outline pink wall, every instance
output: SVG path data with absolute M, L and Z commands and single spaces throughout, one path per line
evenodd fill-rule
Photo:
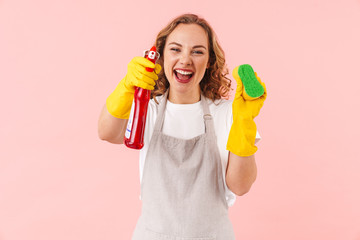
M 225 51 L 230 71 L 238 64 L 251 63 L 267 85 L 268 98 L 256 122 L 263 138 L 256 155 L 258 166 L 258 178 L 249 194 L 238 198 L 230 213 L 238 239 L 261 240 L 301 240 L 305 239 L 348 240 L 360 240 L 360 194 L 359 113 L 360 105 L 359 101 L 360 7 L 360 0 L 246 1 L 205 1 L 184 0 L 176 3 L 164 0 L 153 3 L 152 8 L 146 0 L 131 1 L 124 5 L 121 1 L 80 1 L 38 0 L 30 1 L 2 0 L 0 4 L 0 76 L 1 82 L 0 107 L 0 240 L 94 240 L 129 239 L 141 210 L 141 203 L 138 198 L 139 192 L 138 153 L 119 146 L 100 141 L 97 136 L 97 119 L 106 98 L 126 72 L 126 67 L 130 59 L 150 47 L 158 31 L 171 19 L 181 13 L 190 11 L 204 16 L 213 26 Z

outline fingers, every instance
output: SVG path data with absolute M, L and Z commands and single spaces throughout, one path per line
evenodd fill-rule
M 261 82 L 259 83 L 263 86 L 264 90 L 264 95 L 263 93 L 262 98 L 264 98 L 264 100 L 265 100 L 267 96 L 267 92 L 266 88 L 265 83 Z
M 131 61 L 130 63 L 132 63 L 140 65 L 144 67 L 152 68 L 153 69 L 155 68 L 155 64 L 153 63 L 149 60 L 143 57 L 134 57 Z
M 146 71 L 145 68 L 140 68 L 139 70 L 139 66 L 128 66 L 132 69 L 131 71 L 132 75 L 131 80 L 133 85 L 137 87 L 140 87 L 144 89 L 153 90 L 155 85 L 155 82 L 158 78 L 156 74 L 152 72 L 151 73 Z
M 256 72 L 254 72 L 257 79 L 261 84 L 262 82 L 260 78 L 259 78 Z
M 162 67 L 158 64 L 154 64 L 150 61 L 149 60 L 142 57 L 136 57 L 129 63 L 128 68 L 128 73 L 132 75 L 131 80 L 131 81 L 134 86 L 140 87 L 144 89 L 153 90 L 155 85 L 155 81 L 159 79 L 156 73 L 160 72 Z M 149 72 L 145 69 L 147 68 L 151 68 L 155 70 L 156 71 Z
M 263 99 L 265 100 L 267 96 L 267 92 L 266 87 L 264 81 L 263 83 L 259 77 L 258 78 L 256 71 L 255 74 L 257 78 L 257 79 L 263 87 L 264 89 L 264 93 L 261 97 L 261 98 L 265 98 Z
M 154 72 L 157 74 L 159 74 L 162 68 L 160 64 L 156 64 L 155 67 Z
M 160 64 L 155 64 L 153 63 L 149 60 L 145 58 L 141 57 L 135 57 L 131 63 L 132 63 L 138 66 L 138 69 L 142 71 L 142 68 L 146 69 L 147 68 L 151 68 L 155 74 L 159 74 L 162 68 Z M 147 72 L 149 73 L 150 72 L 146 71 Z
M 138 65 L 133 66 L 135 67 L 136 71 L 135 71 L 137 75 L 143 75 L 154 80 L 157 80 L 158 78 L 157 74 L 155 73 L 153 72 L 155 71 L 150 72 L 145 69 L 145 67 Z

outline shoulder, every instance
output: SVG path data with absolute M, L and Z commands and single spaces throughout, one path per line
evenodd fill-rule
M 230 105 L 232 105 L 233 100 L 223 99 L 218 99 L 214 101 L 210 100 L 212 99 L 206 98 L 206 100 L 209 106 L 212 106 L 218 108 L 226 107 Z
M 222 99 L 220 99 L 213 101 L 210 99 L 206 99 L 211 113 L 214 115 L 219 115 L 217 114 L 225 115 L 232 114 L 232 100 Z
M 159 105 L 164 98 L 164 96 L 162 95 L 158 96 L 156 96 L 151 99 L 150 98 L 149 105 L 151 105 L 155 107 Z M 157 103 L 155 102 L 157 101 Z M 155 100 L 156 98 L 156 101 Z
M 148 106 L 148 111 L 157 113 L 160 103 L 164 100 L 164 96 L 162 94 L 161 96 L 157 96 L 151 99 L 150 100 Z M 156 98 L 156 102 L 155 100 Z
M 214 123 L 216 133 L 219 141 L 227 143 L 226 142 L 228 133 L 230 130 L 232 122 L 232 100 L 222 99 L 217 100 L 213 101 L 211 99 L 207 99 L 207 101 L 211 115 L 212 115 Z M 223 148 L 223 144 L 219 144 L 222 146 Z M 226 149 L 225 146 L 224 149 Z

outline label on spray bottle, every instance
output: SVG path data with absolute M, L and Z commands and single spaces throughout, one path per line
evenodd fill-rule
M 134 111 L 135 106 L 134 101 L 133 101 L 130 114 L 128 121 L 126 130 L 125 135 L 126 138 L 130 138 L 132 126 Z

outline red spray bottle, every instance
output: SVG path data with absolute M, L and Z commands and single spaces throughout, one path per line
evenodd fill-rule
M 127 128 L 125 133 L 124 142 L 127 147 L 135 149 L 141 149 L 144 145 L 143 141 L 143 137 L 145 128 L 148 103 L 150 99 L 151 91 L 138 87 L 136 87 L 134 95 L 134 101 L 131 109 L 130 116 L 128 121 Z M 146 58 L 155 64 L 160 54 L 156 51 L 156 47 L 154 46 L 149 50 L 144 52 L 144 57 Z M 151 72 L 154 70 L 150 68 L 146 68 L 147 72 Z

